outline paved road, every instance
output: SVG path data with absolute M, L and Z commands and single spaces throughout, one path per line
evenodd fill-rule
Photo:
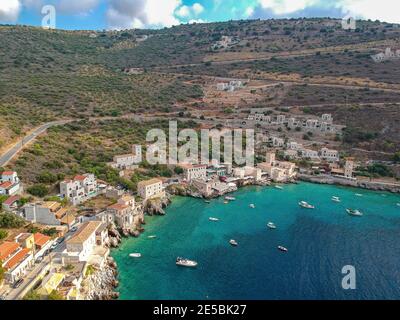
M 61 125 L 62 125 L 70 122 L 74 120 L 62 120 L 60 121 L 56 121 L 47 123 L 42 125 L 16 143 L 12 148 L 2 155 L 0 155 L 0 167 L 7 165 L 9 161 L 10 161 L 16 156 L 18 152 L 22 150 L 25 145 L 29 143 L 35 139 L 49 128 L 54 126 Z

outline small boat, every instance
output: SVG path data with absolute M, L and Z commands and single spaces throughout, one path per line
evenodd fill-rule
M 237 241 L 232 239 L 232 240 L 229 241 L 229 243 L 233 246 L 238 246 L 238 245 Z
M 128 255 L 132 258 L 140 258 L 142 255 L 139 253 L 132 253 Z
M 400 203 L 397 203 L 397 206 L 400 207 Z
M 279 250 L 283 252 L 288 252 L 288 249 L 282 246 L 278 246 L 278 250 Z
M 346 209 L 347 213 L 352 216 L 361 217 L 363 216 L 363 213 L 358 210 L 350 209 Z
M 220 220 L 217 218 L 211 217 L 210 216 L 209 221 L 217 222 Z
M 272 229 L 276 229 L 277 228 L 275 224 L 273 222 L 269 222 L 267 225 L 268 228 Z
M 283 190 L 284 188 L 282 186 L 276 185 L 275 187 L 276 189 Z
M 190 260 L 178 257 L 176 260 L 176 265 L 184 267 L 193 268 L 197 267 L 198 263 L 195 261 Z
M 208 200 L 203 201 L 207 204 L 210 204 L 212 202 Z
M 303 207 L 301 208 L 310 209 L 315 209 L 315 206 L 312 205 L 304 201 L 300 201 L 302 202 L 299 202 L 299 206 Z
M 256 208 L 254 204 L 250 204 L 249 207 L 253 209 L 255 209 Z
M 363 194 L 356 193 L 355 195 L 358 197 L 363 197 Z
M 155 235 L 150 235 L 152 236 L 148 236 L 148 239 L 155 239 L 158 237 Z
M 229 201 L 224 201 L 224 204 L 229 204 Z
M 334 202 L 336 202 L 340 203 L 341 201 L 341 199 L 339 197 L 335 196 L 334 196 L 330 199 Z
M 227 196 L 226 198 L 225 196 L 225 200 L 228 201 L 234 201 L 237 199 L 234 197 Z

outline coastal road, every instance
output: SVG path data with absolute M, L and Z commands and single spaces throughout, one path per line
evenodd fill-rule
M 63 125 L 73 121 L 74 120 L 61 120 L 59 121 L 55 121 L 47 123 L 46 123 L 35 129 L 30 133 L 26 136 L 20 140 L 12 147 L 7 151 L 4 154 L 0 155 L 0 167 L 7 165 L 25 146 L 37 138 L 40 134 L 44 133 L 47 129 L 54 126 Z

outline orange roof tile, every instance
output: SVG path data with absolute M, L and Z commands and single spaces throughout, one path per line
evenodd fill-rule
M 4 261 L 5 260 L 13 253 L 19 248 L 19 244 L 15 242 L 4 242 L 4 243 L 0 245 L 0 260 Z
M 34 235 L 34 239 L 35 245 L 42 247 L 47 243 L 49 242 L 51 238 L 48 236 L 44 235 L 40 233 L 35 233 Z
M 3 202 L 3 206 L 4 205 L 10 206 L 11 205 L 20 199 L 20 197 L 18 196 L 10 196 L 8 199 Z
M 16 174 L 16 172 L 12 171 L 5 171 L 1 174 L 3 175 L 10 176 Z
M 129 206 L 121 204 L 117 204 L 119 203 L 112 205 L 111 205 L 107 208 L 110 209 L 111 209 L 119 211 L 129 208 Z
M 81 181 L 85 180 L 86 178 L 86 177 L 82 175 L 78 175 L 74 177 L 74 180 Z
M 27 249 L 23 249 L 20 251 L 7 262 L 4 267 L 7 269 L 11 269 L 13 268 L 19 264 L 31 253 L 30 250 L 30 249 L 25 248 Z
M 1 184 L 0 183 L 0 187 L 6 189 L 10 188 L 13 184 L 11 182 L 7 181 L 5 182 Z

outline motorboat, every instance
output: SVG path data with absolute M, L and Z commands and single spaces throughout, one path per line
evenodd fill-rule
M 217 218 L 211 217 L 210 216 L 209 221 L 217 222 L 220 220 Z
M 229 243 L 233 246 L 238 246 L 238 242 L 237 241 L 232 239 L 232 240 L 229 241 Z
M 155 235 L 150 235 L 152 236 L 148 236 L 148 239 L 155 239 L 158 237 Z
M 195 261 L 190 260 L 179 257 L 176 260 L 176 265 L 184 267 L 193 268 L 197 267 L 198 263 Z
M 358 197 L 363 197 L 363 194 L 358 193 L 354 194 Z
M 277 228 L 275 224 L 273 222 L 269 222 L 267 225 L 268 228 L 272 229 L 276 229 Z
M 358 210 L 350 209 L 346 209 L 347 213 L 352 216 L 361 217 L 363 216 L 363 213 Z
M 132 258 L 140 258 L 142 255 L 139 253 L 132 253 L 128 255 Z
M 299 201 L 299 206 L 303 207 L 301 208 L 310 209 L 315 209 L 315 206 L 314 206 L 310 204 L 305 201 L 301 201 L 300 203 Z
M 228 201 L 234 201 L 237 199 L 234 197 L 227 196 L 226 198 L 225 196 L 225 200 Z
M 278 250 L 279 250 L 283 252 L 288 252 L 288 249 L 282 246 L 278 246 Z
M 331 200 L 334 202 L 340 203 L 341 201 L 341 199 L 340 198 L 336 196 L 332 196 Z
M 208 200 L 203 201 L 207 204 L 210 204 L 212 202 Z
M 400 207 L 400 203 L 397 203 L 397 206 Z
M 276 185 L 275 188 L 279 190 L 283 190 L 284 188 L 282 186 Z
M 255 209 L 256 208 L 254 204 L 250 204 L 249 207 L 253 209 Z

